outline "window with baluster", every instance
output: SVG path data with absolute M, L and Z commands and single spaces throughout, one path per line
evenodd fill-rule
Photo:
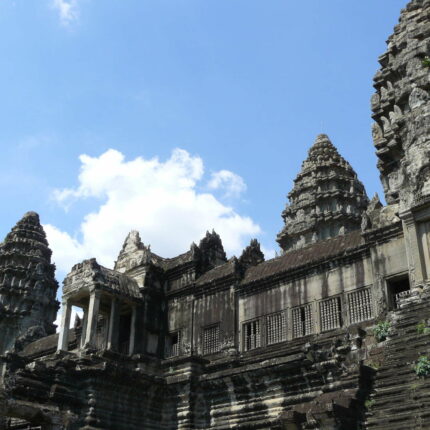
M 287 333 L 285 313 L 283 312 L 278 313 L 272 314 L 266 316 L 266 340 L 268 345 L 278 343 L 287 340 Z
M 296 338 L 308 335 L 313 333 L 314 329 L 314 325 L 312 311 L 312 306 L 309 304 L 292 309 L 293 338 Z
M 203 328 L 203 335 L 202 333 L 203 341 L 203 355 L 212 354 L 220 351 L 220 328 L 218 324 Z
M 255 320 L 250 322 L 243 324 L 243 347 L 244 351 L 248 351 L 257 348 L 261 346 L 261 341 L 260 320 Z
M 320 315 L 321 331 L 326 331 L 331 330 L 342 327 L 341 302 L 341 297 L 335 297 L 319 302 L 320 310 Z
M 348 311 L 349 315 L 350 323 L 357 323 L 371 319 L 373 317 L 372 302 L 372 292 L 370 288 L 362 288 L 358 290 L 348 294 Z

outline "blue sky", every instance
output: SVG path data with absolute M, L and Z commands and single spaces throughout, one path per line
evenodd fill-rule
M 117 254 L 126 231 L 136 228 L 157 253 L 169 257 L 186 250 L 192 241 L 198 241 L 206 229 L 219 229 L 230 255 L 239 253 L 253 235 L 259 238 L 269 256 L 277 248 L 274 240 L 283 223 L 280 216 L 293 180 L 317 134 L 326 132 L 363 181 L 370 196 L 381 191 L 371 137 L 370 99 L 372 92 L 372 78 L 378 68 L 377 57 L 385 51 L 385 42 L 397 21 L 405 0 L 310 0 L 304 3 L 290 0 L 251 1 L 237 0 L 4 0 L 0 2 L 0 119 L 0 147 L 3 161 L 0 173 L 0 189 L 3 205 L 0 214 L 0 237 L 4 237 L 26 210 L 38 211 L 47 230 L 61 279 L 75 261 L 94 255 L 109 266 Z

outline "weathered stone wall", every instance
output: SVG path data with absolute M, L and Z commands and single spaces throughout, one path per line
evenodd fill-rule
M 220 351 L 235 348 L 236 342 L 235 338 L 236 334 L 236 298 L 235 291 L 233 285 L 222 290 L 207 294 L 203 293 L 195 298 L 193 322 L 194 326 L 193 337 L 193 349 L 197 355 L 204 355 L 203 345 L 204 341 L 204 329 L 213 326 L 218 326 L 220 335 L 219 339 L 220 347 Z

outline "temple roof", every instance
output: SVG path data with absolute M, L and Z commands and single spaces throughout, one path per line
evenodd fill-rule
M 221 280 L 229 277 L 237 273 L 237 268 L 238 260 L 234 257 L 225 263 L 214 268 L 205 273 L 197 279 L 196 284 L 198 286 Z
M 137 299 L 141 298 L 141 294 L 137 283 L 134 279 L 116 271 L 104 267 L 98 264 L 95 258 L 87 260 L 75 265 L 64 281 L 63 294 L 73 294 L 84 288 L 94 287 L 98 289 L 105 290 L 125 297 Z
M 361 231 L 355 231 L 344 235 L 318 242 L 307 247 L 301 249 L 290 251 L 279 257 L 264 262 L 258 265 L 251 267 L 247 270 L 241 284 L 246 284 L 264 279 L 306 266 L 325 260 L 346 255 L 351 251 L 365 244 Z
M 368 199 L 363 184 L 358 180 L 355 172 L 351 166 L 339 153 L 326 134 L 322 134 L 317 137 L 315 142 L 308 152 L 308 156 L 302 164 L 302 169 L 295 179 L 293 188 L 288 195 L 289 202 L 282 214 L 285 224 L 284 228 L 278 235 L 277 241 L 284 251 L 301 248 L 315 242 L 340 235 L 360 228 L 361 217 L 368 204 Z

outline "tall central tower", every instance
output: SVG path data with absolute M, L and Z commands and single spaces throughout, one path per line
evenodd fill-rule
M 388 204 L 399 203 L 401 211 L 407 210 L 430 197 L 430 47 L 429 43 L 430 27 L 430 0 L 412 0 L 403 11 L 399 21 L 388 41 L 388 49 L 379 59 L 381 67 L 373 79 L 376 92 L 372 98 L 373 124 L 373 137 L 386 200 Z
M 338 152 L 326 134 L 321 134 L 316 139 L 314 145 L 310 148 L 307 159 L 303 162 L 301 171 L 296 177 L 292 191 L 288 194 L 289 202 L 282 214 L 285 225 L 276 240 L 284 251 L 301 248 L 312 243 L 349 232 L 360 228 L 362 214 L 368 203 L 368 199 L 363 184 L 357 179 L 357 175 L 350 165 Z

